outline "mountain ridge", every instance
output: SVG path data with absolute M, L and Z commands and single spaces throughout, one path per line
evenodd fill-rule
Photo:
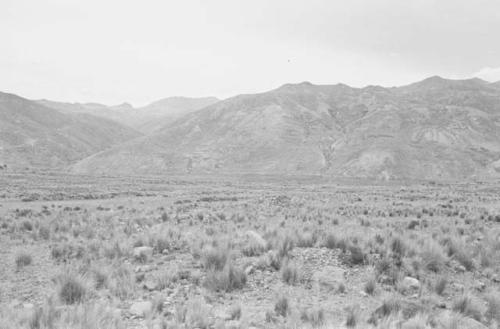
M 415 84 L 391 88 L 373 86 L 353 88 L 343 84 L 329 85 L 314 85 L 310 83 L 288 84 L 264 93 L 235 96 L 184 116 L 150 136 L 143 137 L 94 155 L 77 163 L 72 171 L 105 173 L 104 167 L 121 174 L 188 172 L 211 173 L 223 172 L 312 174 L 317 173 L 331 175 L 368 177 L 384 179 L 397 178 L 461 178 L 484 175 L 497 175 L 500 156 L 500 91 L 477 79 L 453 80 L 433 77 Z M 119 166 L 126 161 L 127 167 Z
M 128 126 L 145 134 L 150 133 L 163 126 L 167 125 L 176 118 L 180 116 L 202 108 L 219 101 L 219 99 L 212 97 L 202 97 L 196 98 L 176 96 L 161 99 L 142 107 L 135 108 L 130 104 L 126 102 L 117 105 L 109 106 L 97 103 L 71 103 L 52 101 L 44 99 L 35 101 L 45 106 L 67 113 L 86 113 L 112 120 L 124 125 Z
M 140 133 L 132 129 L 121 125 L 113 121 L 83 113 L 64 114 L 56 110 L 13 94 L 0 93 L 0 162 L 14 168 L 25 167 L 40 167 L 63 168 L 72 163 L 109 147 L 140 136 Z

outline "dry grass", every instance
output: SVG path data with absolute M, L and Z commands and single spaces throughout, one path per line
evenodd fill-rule
M 284 282 L 290 285 L 294 285 L 298 283 L 300 279 L 300 276 L 298 268 L 295 264 L 288 262 L 282 266 L 281 269 L 281 277 L 283 281 Z
M 57 290 L 59 299 L 65 304 L 72 305 L 70 304 L 82 303 L 88 293 L 87 283 L 85 281 L 80 275 L 71 273 L 66 273 L 57 277 L 56 281 L 58 286 Z
M 162 192 L 174 190 L 170 184 L 159 187 L 155 184 L 139 198 L 114 199 L 117 187 L 105 198 L 93 200 L 46 204 L 44 208 L 26 203 L 26 209 L 12 210 L 0 209 L 0 237 L 11 260 L 6 275 L 14 287 L 36 302 L 32 326 L 43 328 L 61 328 L 63 323 L 69 328 L 117 328 L 134 324 L 152 328 L 230 328 L 235 327 L 290 328 L 364 327 L 409 329 L 430 328 L 442 311 L 441 307 L 453 301 L 452 307 L 460 316 L 478 319 L 490 327 L 499 321 L 500 297 L 491 288 L 497 285 L 500 262 L 500 230 L 495 219 L 500 210 L 493 208 L 500 198 L 482 190 L 468 192 L 427 185 L 397 189 L 391 186 L 361 187 L 318 187 L 313 185 L 297 186 L 284 190 L 271 183 L 247 185 L 239 190 L 233 185 L 206 185 L 186 184 L 171 194 Z M 131 320 L 129 307 L 136 301 L 153 301 L 153 312 L 144 318 Z M 134 247 L 151 246 L 154 255 L 140 261 L 134 258 Z M 422 288 L 413 290 L 402 289 L 402 279 L 408 276 L 418 279 Z M 328 282 L 329 274 L 320 271 L 332 268 L 333 283 L 316 284 L 313 275 L 322 274 Z M 8 285 L 0 286 L 0 293 L 8 299 L 17 298 Z M 54 304 L 37 305 L 44 295 L 54 295 Z M 30 254 L 16 255 L 8 249 L 23 250 L 29 244 Z M 12 314 L 17 327 L 29 327 L 27 319 L 23 322 Z M 347 302 L 360 303 L 360 308 L 339 308 Z M 73 320 L 62 310 L 79 309 Z M 92 303 L 101 303 L 104 311 L 91 308 Z M 51 283 L 53 274 L 68 271 Z M 41 289 L 28 287 L 39 280 Z M 15 310 L 24 311 L 21 300 Z M 17 270 L 13 271 L 12 258 Z
M 247 278 L 245 272 L 240 268 L 229 263 L 228 262 L 222 270 L 212 269 L 207 272 L 206 278 L 204 282 L 204 286 L 209 289 L 213 291 L 221 291 L 230 292 L 234 290 L 243 288 L 247 282 Z
M 19 270 L 25 267 L 32 264 L 32 256 L 29 254 L 25 252 L 20 252 L 16 257 L 15 262 L 17 270 Z
M 481 321 L 482 317 L 481 311 L 478 302 L 474 298 L 467 294 L 464 294 L 453 301 L 452 309 L 456 312 L 472 318 L 478 321 Z

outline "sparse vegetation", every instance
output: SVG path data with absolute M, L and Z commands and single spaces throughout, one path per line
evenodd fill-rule
M 26 204 L 17 211 L 0 207 L 0 235 L 7 261 L 5 274 L 11 285 L 0 286 L 0 291 L 6 300 L 16 300 L 19 292 L 26 293 L 27 299 L 9 304 L 0 302 L 0 310 L 8 309 L 9 323 L 16 323 L 19 328 L 59 328 L 83 328 L 75 323 L 96 324 L 85 316 L 92 316 L 109 328 L 125 328 L 133 322 L 160 328 L 202 328 L 287 327 L 324 328 L 334 326 L 413 329 L 437 327 L 437 319 L 446 327 L 471 318 L 491 327 L 500 320 L 498 294 L 493 288 L 498 284 L 500 233 L 493 216 L 470 200 L 484 199 L 486 205 L 495 204 L 500 198 L 482 191 L 454 196 L 434 185 L 399 191 L 387 186 L 376 187 L 371 194 L 362 189 L 322 189 L 320 193 L 307 193 L 291 186 L 289 195 L 269 189 L 264 194 L 262 187 L 238 189 L 234 186 L 220 185 L 214 195 L 195 196 L 198 186 L 176 185 L 182 197 L 170 195 L 159 198 L 130 198 L 130 204 L 123 204 L 120 199 L 79 196 L 78 206 L 68 201 Z M 448 304 L 457 315 L 455 320 L 438 318 Z M 328 305 L 341 305 L 353 299 L 362 306 L 333 309 Z M 70 321 L 67 309 L 77 309 L 79 313 Z M 156 183 L 144 195 L 158 193 Z M 309 292 L 318 297 L 318 302 L 313 298 L 303 296 Z M 22 322 L 18 312 L 30 317 Z M 427 204 L 424 197 L 437 195 Z M 39 194 L 39 201 L 50 195 Z M 103 309 L 93 308 L 97 302 Z
M 275 313 L 280 316 L 285 317 L 290 313 L 290 307 L 288 298 L 285 296 L 280 296 L 275 303 L 274 308 Z
M 460 313 L 464 315 L 472 318 L 478 321 L 481 321 L 482 315 L 477 301 L 473 299 L 470 295 L 465 294 L 454 300 L 452 308 L 455 312 Z
M 247 278 L 245 272 L 238 267 L 228 263 L 222 270 L 213 269 L 208 271 L 204 284 L 208 289 L 215 291 L 221 291 L 230 292 L 237 289 L 241 289 L 246 284 Z
M 358 313 L 359 311 L 357 306 L 351 306 L 347 308 L 346 315 L 346 321 L 345 323 L 346 327 L 350 328 L 354 328 L 357 326 L 358 322 Z
M 281 274 L 282 280 L 286 283 L 290 285 L 294 285 L 298 283 L 299 279 L 299 272 L 297 268 L 294 264 L 290 263 L 287 263 L 281 267 Z
M 16 257 L 15 264 L 16 262 L 16 268 L 19 270 L 26 266 L 30 265 L 32 263 L 32 259 L 31 255 L 25 252 L 21 252 L 23 253 L 19 253 Z
M 83 302 L 84 298 L 85 298 L 88 291 L 83 279 L 79 275 L 68 273 L 61 275 L 57 278 L 58 288 L 58 295 L 61 301 L 65 304 L 69 305 Z
M 310 323 L 313 328 L 318 328 L 322 327 L 325 323 L 325 313 L 323 309 L 321 308 L 315 307 L 308 309 L 304 309 L 301 314 L 301 317 L 302 321 Z
M 441 296 L 443 295 L 445 290 L 448 283 L 448 279 L 444 276 L 441 276 L 436 279 L 434 287 L 436 293 Z
M 368 295 L 372 295 L 375 293 L 376 287 L 376 282 L 375 278 L 371 278 L 365 283 L 364 290 Z

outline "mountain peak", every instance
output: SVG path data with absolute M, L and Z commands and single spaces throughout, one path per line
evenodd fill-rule
M 413 90 L 433 90 L 445 88 L 480 88 L 488 85 L 488 82 L 478 78 L 460 79 L 449 79 L 441 77 L 442 76 L 435 75 L 418 82 L 405 86 L 399 88 L 404 89 Z
M 125 102 L 115 106 L 110 107 L 114 110 L 131 110 L 135 109 L 133 107 L 130 103 L 126 102 Z
M 306 81 L 302 81 L 304 82 L 296 83 L 287 83 L 276 89 L 278 91 L 291 92 L 306 91 L 311 89 L 315 87 L 315 85 L 310 82 Z

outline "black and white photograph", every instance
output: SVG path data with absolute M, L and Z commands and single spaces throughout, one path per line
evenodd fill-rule
M 500 329 L 500 0 L 0 0 L 0 329 Z

